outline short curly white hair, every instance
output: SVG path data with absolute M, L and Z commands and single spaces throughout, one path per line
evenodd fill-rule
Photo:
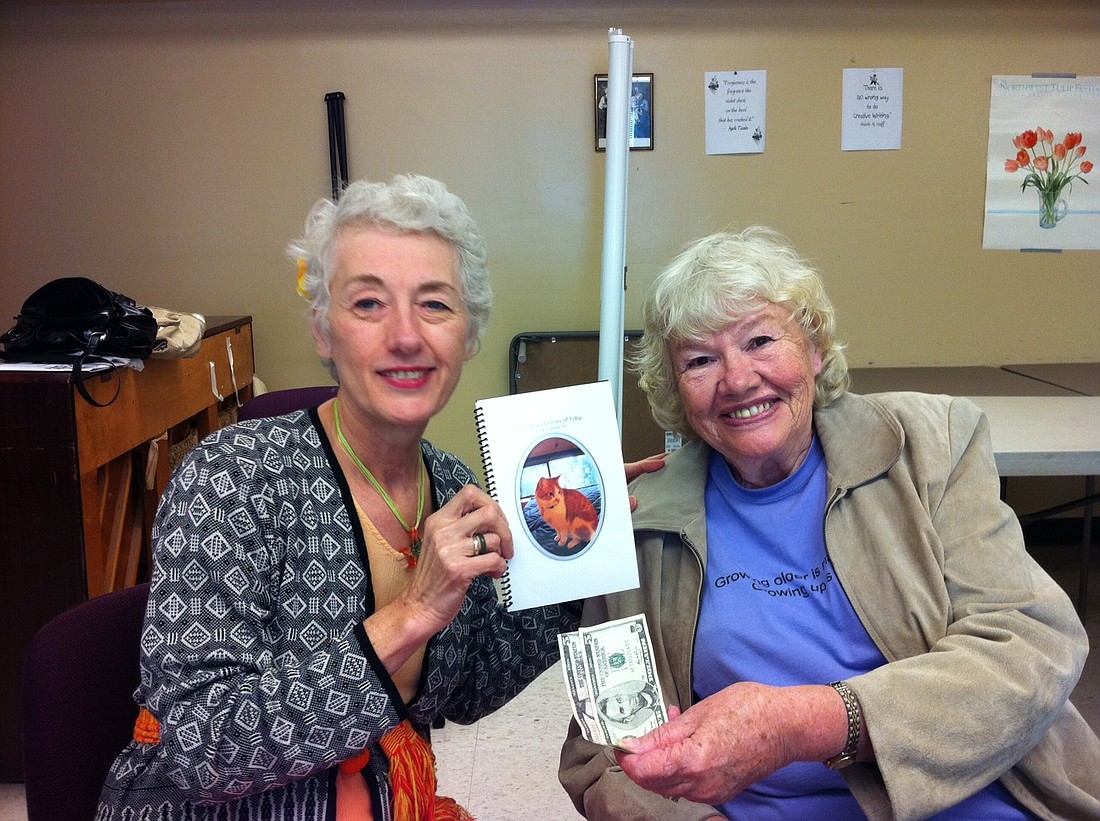
M 329 289 L 336 249 L 343 231 L 367 226 L 398 233 L 424 233 L 436 235 L 450 244 L 458 255 L 462 297 L 471 323 L 467 343 L 472 351 L 479 345 L 491 313 L 492 293 L 487 267 L 488 249 L 483 237 L 464 202 L 437 180 L 422 175 L 396 175 L 388 183 L 356 181 L 346 187 L 337 200 L 323 199 L 316 203 L 307 217 L 304 236 L 288 244 L 288 254 L 306 271 L 298 284 L 314 310 L 314 322 L 327 334 L 331 294 Z M 338 381 L 333 364 L 326 361 L 325 365 Z

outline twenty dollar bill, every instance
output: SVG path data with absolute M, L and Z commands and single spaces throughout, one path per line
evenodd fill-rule
M 559 635 L 562 668 L 574 715 L 585 739 L 597 744 L 617 746 L 624 739 L 644 735 L 668 720 L 664 699 L 656 672 L 649 633 L 644 613 Z

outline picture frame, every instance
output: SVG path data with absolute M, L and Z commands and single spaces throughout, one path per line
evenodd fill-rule
M 631 80 L 631 134 L 628 144 L 630 150 L 653 150 L 655 121 L 654 106 L 654 73 L 634 73 Z M 599 152 L 606 151 L 606 123 L 608 74 L 595 74 L 594 82 L 595 151 Z

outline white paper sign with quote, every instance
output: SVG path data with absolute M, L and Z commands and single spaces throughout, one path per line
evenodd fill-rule
M 902 148 L 903 85 L 904 73 L 902 68 L 843 69 L 842 151 L 873 150 L 896 150 Z
M 709 72 L 704 76 L 705 90 L 705 154 L 710 155 L 752 153 L 764 153 L 766 144 L 766 120 L 767 72 L 763 70 Z
M 502 599 L 509 611 L 579 599 L 638 587 L 638 573 L 621 446 L 610 386 L 606 381 L 479 400 L 475 404 L 475 416 L 488 489 L 503 509 L 514 539 L 515 554 L 501 583 Z

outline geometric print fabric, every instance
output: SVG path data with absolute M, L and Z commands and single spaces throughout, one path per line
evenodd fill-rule
M 111 767 L 96 821 L 254 819 L 324 821 L 333 797 L 333 764 L 372 747 L 368 776 L 387 821 L 391 803 L 386 760 L 377 740 L 406 717 L 425 736 L 437 715 L 467 724 L 501 707 L 557 659 L 557 632 L 576 628 L 577 613 L 559 605 L 509 614 L 498 605 L 492 581 L 482 576 L 472 583 L 458 618 L 429 642 L 418 697 L 405 706 L 360 627 L 372 597 L 362 531 L 351 509 L 350 490 L 314 410 L 232 424 L 204 439 L 180 464 L 161 501 L 154 527 L 154 571 L 141 644 L 141 684 L 134 697 L 160 719 L 162 741 L 156 745 L 130 744 Z M 464 463 L 424 441 L 422 449 L 437 509 L 475 477 Z

